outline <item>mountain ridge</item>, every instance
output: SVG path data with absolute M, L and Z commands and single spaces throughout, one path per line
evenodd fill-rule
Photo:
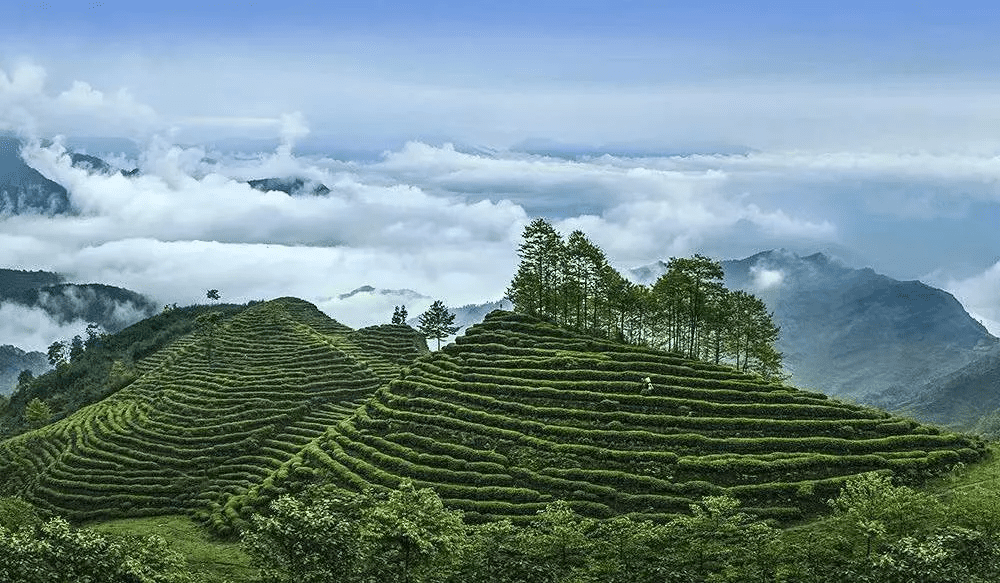
M 722 261 L 728 287 L 748 290 L 764 300 L 782 331 L 776 347 L 784 353 L 786 366 L 796 384 L 820 389 L 827 393 L 891 408 L 909 401 L 931 378 L 944 376 L 971 363 L 1000 346 L 997 340 L 950 294 L 917 281 L 901 281 L 876 273 L 872 268 L 852 269 L 820 252 L 805 256 L 780 250 L 763 251 L 743 259 Z M 667 267 L 663 261 L 633 269 L 632 276 L 639 281 L 653 281 Z

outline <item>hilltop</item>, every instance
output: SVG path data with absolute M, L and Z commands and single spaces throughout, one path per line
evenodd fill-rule
M 789 521 L 821 509 L 848 477 L 870 471 L 892 472 L 916 482 L 960 462 L 974 462 L 985 454 L 981 442 L 871 409 L 775 383 L 722 366 L 683 358 L 679 355 L 575 333 L 529 316 L 496 311 L 444 349 L 420 358 L 349 417 L 335 424 L 245 495 L 232 498 L 215 524 L 242 520 L 282 493 L 297 491 L 313 482 L 329 482 L 342 489 L 393 488 L 406 478 L 419 487 L 432 486 L 450 508 L 461 509 L 471 521 L 504 517 L 527 521 L 552 500 L 564 499 L 580 514 L 602 518 L 622 514 L 658 519 L 688 511 L 689 504 L 707 495 L 732 494 L 758 515 Z
M 355 331 L 323 315 L 313 304 L 292 298 L 283 298 L 246 307 L 200 307 L 199 318 L 183 318 L 194 329 L 149 352 L 136 348 L 136 365 L 121 378 L 107 380 L 124 385 L 103 399 L 45 427 L 0 442 L 0 493 L 20 495 L 42 508 L 78 520 L 119 516 L 168 514 L 210 508 L 265 477 L 313 439 L 352 412 L 407 363 L 428 350 L 422 337 L 407 326 L 379 326 Z

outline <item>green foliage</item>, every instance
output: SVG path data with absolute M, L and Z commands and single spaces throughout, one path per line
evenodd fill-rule
M 278 583 L 324 583 L 330 581 L 355 581 L 365 566 L 359 527 L 361 516 L 360 499 L 354 496 L 324 499 L 309 505 L 288 496 L 282 496 L 271 504 L 268 516 L 255 516 L 243 539 L 243 544 L 259 570 L 261 579 Z
M 110 537 L 87 529 L 73 530 L 65 520 L 55 518 L 35 528 L 25 527 L 12 531 L 0 526 L 0 581 L 16 581 L 20 583 L 74 583 L 82 581 L 100 581 L 104 583 L 184 583 L 192 580 L 180 556 L 169 550 L 165 541 L 158 537 Z
M 88 350 L 82 361 L 62 366 L 64 377 L 99 358 L 104 370 L 101 389 L 113 395 L 39 431 L 0 442 L 0 492 L 16 492 L 29 501 L 74 520 L 195 512 L 221 534 L 234 535 L 255 509 L 246 503 L 227 504 L 233 494 L 243 493 L 350 414 L 385 382 L 427 349 L 419 333 L 406 326 L 386 326 L 354 331 L 330 319 L 308 302 L 287 298 L 242 309 L 234 316 L 225 306 L 202 309 L 180 308 L 153 318 L 171 331 L 183 326 L 189 332 L 143 360 L 130 360 L 116 349 L 127 331 L 104 339 L 100 348 Z M 212 316 L 214 341 L 211 360 L 203 347 L 208 330 L 197 328 L 198 315 Z M 303 482 L 312 480 L 311 468 L 304 467 L 292 475 Z M 60 392 L 46 400 L 54 409 Z
M 706 496 L 727 496 L 741 500 L 746 515 L 786 522 L 831 509 L 826 503 L 851 476 L 872 471 L 894 471 L 909 483 L 917 483 L 956 464 L 973 462 L 983 455 L 982 443 L 967 437 L 934 431 L 879 411 L 831 400 L 823 395 L 772 384 L 756 376 L 654 349 L 598 339 L 516 313 L 494 312 L 447 348 L 418 359 L 355 413 L 303 448 L 293 462 L 273 472 L 261 487 L 246 496 L 237 496 L 230 506 L 264 510 L 270 500 L 321 479 L 350 491 L 397 486 L 401 479 L 411 479 L 419 487 L 433 487 L 450 508 L 463 510 L 471 523 L 506 518 L 523 525 L 551 500 L 563 499 L 579 514 L 599 520 L 625 514 L 662 523 L 683 512 Z
M 31 428 L 36 428 L 41 427 L 49 422 L 52 416 L 52 411 L 48 404 L 40 399 L 35 398 L 28 403 L 25 409 L 25 419 Z
M 440 350 L 440 341 L 448 336 L 454 334 L 458 331 L 459 327 L 454 325 L 455 315 L 449 311 L 439 299 L 433 302 L 430 308 L 418 317 L 418 330 L 428 338 L 433 338 L 437 340 L 437 346 Z
M 47 359 L 51 366 L 56 367 L 66 362 L 66 343 L 59 341 L 51 343 L 47 350 Z
M 863 545 L 856 545 L 853 554 L 869 557 L 876 552 L 887 538 L 897 539 L 901 536 L 918 532 L 929 523 L 942 511 L 937 499 L 927 494 L 916 492 L 905 486 L 894 486 L 889 476 L 872 472 L 859 475 L 848 479 L 839 496 L 830 502 L 837 517 L 844 526 L 844 532 L 850 537 L 863 541 Z
M 193 579 L 199 583 L 248 583 L 255 579 L 256 570 L 251 566 L 250 559 L 238 542 L 223 541 L 213 537 L 188 516 L 171 515 L 150 517 L 129 518 L 90 524 L 89 528 L 106 535 L 139 537 L 158 536 L 166 540 L 171 550 L 183 556 Z
M 29 503 L 18 497 L 0 496 L 0 527 L 10 532 L 16 532 L 23 528 L 29 528 L 37 526 L 41 524 L 42 520 L 37 509 Z
M 141 321 L 113 335 L 99 334 L 97 326 L 89 327 L 82 357 L 72 362 L 65 362 L 66 344 L 59 342 L 60 365 L 29 383 L 20 385 L 11 396 L 10 405 L 6 411 L 0 411 L 0 438 L 30 430 L 24 419 L 24 408 L 34 397 L 50 402 L 56 419 L 64 417 L 86 405 L 93 403 L 122 388 L 123 384 L 108 378 L 114 361 L 121 361 L 127 368 L 154 354 L 170 343 L 196 329 L 195 316 L 207 310 L 217 310 L 229 315 L 244 310 L 244 306 L 217 305 L 179 308 Z
M 25 370 L 21 371 L 18 376 L 17 385 L 18 390 L 23 390 L 33 381 L 35 377 L 31 370 Z
M 580 231 L 573 231 L 566 241 L 546 220 L 536 219 L 525 227 L 519 253 L 521 263 L 507 291 L 516 311 L 548 320 L 578 331 L 633 344 L 657 346 L 694 358 L 701 358 L 715 363 L 728 362 L 741 371 L 759 374 L 766 380 L 783 380 L 782 355 L 774 347 L 780 331 L 761 299 L 742 291 L 729 291 L 722 283 L 724 273 L 720 263 L 702 255 L 685 258 L 671 258 L 663 275 L 650 287 L 631 283 L 610 266 L 604 253 Z
M 401 306 L 395 306 L 393 315 L 391 321 L 392 324 L 397 325 L 405 325 L 407 317 L 407 311 L 405 305 Z
M 84 342 L 80 335 L 75 335 L 72 339 L 69 346 L 69 358 L 70 362 L 78 362 L 83 357 L 85 349 Z
M 272 503 L 269 516 L 255 516 L 243 541 L 258 566 L 262 578 L 269 581 L 319 583 L 330 581 L 354 582 L 371 581 L 423 583 L 447 580 L 464 549 L 465 528 L 460 513 L 446 510 L 438 497 L 431 490 L 414 488 L 410 482 L 403 482 L 398 489 L 383 495 L 370 491 L 360 495 L 343 495 L 307 503 L 285 496 Z

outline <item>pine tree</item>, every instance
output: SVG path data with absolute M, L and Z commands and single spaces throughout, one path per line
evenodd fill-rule
M 437 340 L 437 348 L 440 349 L 440 340 L 457 332 L 461 326 L 454 326 L 455 315 L 448 311 L 448 310 L 440 300 L 436 300 L 429 309 L 418 317 L 418 330 L 428 338 L 433 338 Z
M 394 306 L 394 312 L 392 318 L 391 323 L 395 325 L 405 325 L 408 314 L 404 304 L 403 306 Z

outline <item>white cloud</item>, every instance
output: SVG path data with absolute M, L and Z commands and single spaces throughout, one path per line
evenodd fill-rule
M 782 286 L 784 279 L 784 272 L 780 270 L 770 269 L 759 265 L 755 265 L 750 268 L 751 279 L 753 288 L 759 290 L 768 290 Z
M 958 280 L 951 280 L 944 284 L 944 288 L 955 296 L 975 318 L 981 321 L 994 336 L 1000 336 L 1000 261 L 982 272 L 969 278 Z
M 31 308 L 11 303 L 0 303 L 0 344 L 10 344 L 27 351 L 36 351 L 45 352 L 50 344 L 57 340 L 67 340 L 76 335 L 84 335 L 88 323 L 81 320 L 65 323 L 61 323 L 57 321 L 41 308 Z

